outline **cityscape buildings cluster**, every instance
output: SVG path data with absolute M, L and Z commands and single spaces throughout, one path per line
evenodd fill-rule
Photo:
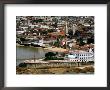
M 63 53 L 67 52 L 66 53 L 66 54 L 60 57 L 64 57 L 64 59 L 69 59 L 67 60 L 75 59 L 72 61 L 85 61 L 89 60 L 89 61 L 94 60 L 94 16 L 16 16 L 16 43 L 20 45 L 29 46 L 40 47 L 47 48 L 47 49 L 51 47 L 52 48 L 61 48 L 57 51 L 60 52 L 62 48 L 66 50 Z M 90 57 L 90 60 L 89 59 Z

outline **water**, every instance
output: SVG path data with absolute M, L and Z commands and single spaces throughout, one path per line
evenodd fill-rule
M 45 55 L 46 51 L 42 48 L 31 47 L 21 46 L 17 46 L 16 49 L 16 65 L 17 65 L 25 60 L 30 59 L 30 60 L 34 59 L 34 57 L 37 59 L 45 57 Z

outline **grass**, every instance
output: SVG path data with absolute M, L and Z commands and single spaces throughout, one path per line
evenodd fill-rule
M 16 74 L 79 74 L 84 73 L 85 74 L 90 73 L 94 73 L 94 67 L 93 66 L 89 66 L 87 67 L 82 68 L 78 67 L 64 67 L 54 68 L 56 67 L 48 68 L 31 68 L 21 67 L 17 67 L 16 70 Z

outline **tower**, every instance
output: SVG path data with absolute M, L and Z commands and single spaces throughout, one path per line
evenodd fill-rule
M 90 47 L 89 52 L 93 53 L 92 49 Z
M 76 28 L 75 24 L 73 24 L 72 28 L 73 32 L 73 36 L 75 34 Z
M 65 25 L 66 23 L 65 31 L 67 35 L 68 33 L 68 24 L 66 20 Z

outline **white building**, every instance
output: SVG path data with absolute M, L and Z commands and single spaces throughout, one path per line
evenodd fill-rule
M 65 59 L 67 59 L 71 61 L 78 62 L 83 62 L 94 61 L 94 54 L 92 50 L 90 48 L 89 52 L 78 50 L 70 51 L 70 53 L 65 56 Z
M 22 34 L 26 31 L 16 31 L 16 34 Z
M 38 25 L 29 25 L 31 28 L 38 27 L 40 26 Z

